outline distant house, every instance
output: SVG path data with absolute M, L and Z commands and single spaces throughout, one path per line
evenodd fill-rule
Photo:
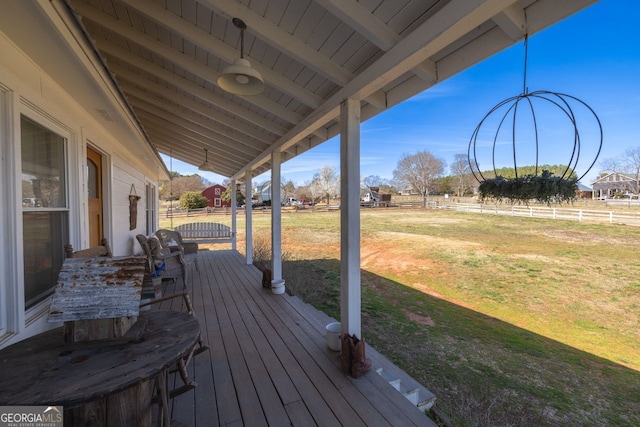
M 631 176 L 630 175 L 614 172 L 597 179 L 592 185 L 593 189 L 593 197 L 596 199 L 606 199 L 613 198 L 617 196 L 630 197 L 633 195 L 637 195 L 638 181 Z
M 205 189 L 202 193 L 203 196 L 207 198 L 209 202 L 208 206 L 217 208 L 218 207 L 230 207 L 231 205 L 230 201 L 223 201 L 221 197 L 224 192 L 226 191 L 226 187 L 216 184 Z
M 580 199 L 589 199 L 593 198 L 593 189 L 579 182 L 577 184 L 578 189 L 577 192 L 577 198 Z
M 421 194 L 417 191 L 411 186 L 408 186 L 400 190 L 400 195 L 408 196 L 409 195 L 417 195 Z
M 253 196 L 252 198 L 258 202 L 263 202 L 271 200 L 271 181 L 264 182 L 265 183 L 254 188 L 253 192 Z

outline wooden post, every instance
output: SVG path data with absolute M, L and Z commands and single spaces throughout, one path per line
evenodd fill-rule
M 347 99 L 341 105 L 340 119 L 341 131 L 340 141 L 341 189 L 340 213 L 341 217 L 341 327 L 342 331 L 361 337 L 361 287 L 360 264 L 360 123 L 360 101 L 355 99 Z
M 252 262 L 252 204 L 251 200 L 252 192 L 252 171 L 250 170 L 245 173 L 245 192 L 246 202 L 245 207 L 246 233 L 246 246 L 245 250 L 246 256 L 246 264 L 251 266 Z
M 272 288 L 275 293 L 284 293 L 284 282 L 282 279 L 282 253 L 281 222 L 281 185 L 281 152 L 276 151 L 272 153 L 271 194 L 271 214 L 272 222 L 271 226 L 272 248 Z
M 233 187 L 230 191 L 231 191 L 231 224 L 232 246 L 232 250 L 236 250 L 237 221 L 237 194 L 238 188 L 235 177 L 230 183 Z

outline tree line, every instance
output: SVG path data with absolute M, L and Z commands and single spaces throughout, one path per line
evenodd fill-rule
M 372 187 L 378 188 L 380 192 L 393 194 L 404 193 L 420 195 L 425 203 L 429 196 L 435 194 L 451 194 L 459 197 L 476 194 L 478 183 L 472 172 L 467 154 L 455 154 L 447 175 L 445 176 L 446 162 L 425 150 L 402 155 L 394 170 L 392 179 L 382 178 L 376 175 L 362 177 L 361 182 L 362 191 L 365 192 Z M 327 203 L 340 197 L 340 175 L 334 166 L 326 164 L 320 167 L 311 179 L 298 186 L 290 180 L 285 179 L 280 183 L 283 199 L 294 198 Z M 623 155 L 604 159 L 599 163 L 601 177 L 614 172 L 626 174 L 635 180 L 629 184 L 629 190 L 635 194 L 640 194 L 640 147 L 627 148 Z M 172 179 L 161 184 L 159 192 L 162 200 L 179 200 L 184 192 L 201 192 L 213 183 L 196 174 L 185 176 L 172 171 Z M 518 175 L 535 175 L 547 170 L 556 176 L 562 176 L 566 171 L 566 166 L 558 165 L 539 165 L 518 167 Z M 474 171 L 477 177 L 493 178 L 497 175 L 507 178 L 516 177 L 513 168 L 501 168 L 496 170 Z M 575 171 L 569 170 L 566 176 L 575 178 Z M 229 179 L 221 184 L 229 188 Z

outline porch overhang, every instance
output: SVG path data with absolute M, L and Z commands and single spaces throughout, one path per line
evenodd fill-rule
M 271 168 L 272 153 L 279 151 L 284 162 L 339 134 L 340 103 L 349 98 L 360 101 L 362 122 L 441 82 L 521 40 L 526 32 L 531 35 L 592 4 L 597 0 L 565 0 L 561 2 L 545 0 L 455 0 L 352 2 L 314 0 L 243 3 L 232 0 L 172 0 L 160 3 L 149 0 L 54 0 L 39 5 L 58 25 L 65 25 L 77 38 L 86 37 L 105 68 L 95 72 L 102 75 L 104 90 L 120 92 L 122 103 L 117 108 L 128 108 L 139 127 L 157 151 L 189 164 L 200 165 L 206 148 L 214 172 L 227 177 L 240 177 L 250 170 L 255 177 Z M 217 86 L 217 79 L 224 68 L 240 56 L 239 32 L 230 21 L 234 16 L 246 22 L 245 56 L 264 78 L 267 87 L 261 95 L 243 97 L 230 94 Z M 69 79 L 52 63 L 48 71 L 55 79 Z M 100 119 L 109 127 L 108 115 Z

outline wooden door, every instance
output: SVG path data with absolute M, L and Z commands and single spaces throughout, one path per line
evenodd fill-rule
M 91 148 L 87 148 L 87 178 L 88 200 L 89 230 L 89 239 L 90 247 L 98 246 L 103 235 L 103 209 L 102 174 L 102 156 Z

